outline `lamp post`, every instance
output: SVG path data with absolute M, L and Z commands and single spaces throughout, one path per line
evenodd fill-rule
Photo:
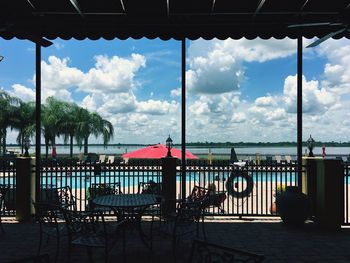
M 314 155 L 312 151 L 314 149 L 315 145 L 315 140 L 311 137 L 311 133 L 310 136 L 308 140 L 307 141 L 307 147 L 309 151 L 309 155 L 307 156 L 311 157 L 314 157 Z
M 27 137 L 25 137 L 24 142 L 25 153 L 24 154 L 25 157 L 29 157 L 29 153 L 28 151 L 30 147 L 30 139 Z
M 168 150 L 167 155 L 167 157 L 172 157 L 171 153 L 171 149 L 173 146 L 173 142 L 169 134 L 169 136 L 166 141 L 166 146 Z

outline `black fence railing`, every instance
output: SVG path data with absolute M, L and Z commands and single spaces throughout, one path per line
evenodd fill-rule
M 209 208 L 206 215 L 253 216 L 275 216 L 276 214 L 273 209 L 276 191 L 281 191 L 285 186 L 297 185 L 298 178 L 297 166 L 295 162 L 285 163 L 267 162 L 262 165 L 258 165 L 251 162 L 242 167 L 230 165 L 228 161 L 217 161 L 210 165 L 205 161 L 187 161 L 185 177 L 186 183 L 185 196 L 189 195 L 194 186 L 198 186 L 208 188 L 212 187 L 219 192 L 226 192 L 226 199 L 218 206 Z M 72 188 L 73 194 L 77 199 L 77 208 L 84 211 L 88 204 L 91 185 L 119 183 L 122 193 L 138 193 L 139 182 L 147 182 L 151 180 L 157 183 L 162 182 L 162 167 L 160 161 L 152 161 L 142 162 L 134 161 L 127 164 L 113 163 L 80 163 L 68 161 L 62 162 L 42 161 L 40 175 L 40 183 L 43 188 L 52 187 L 60 187 L 68 185 Z M 15 162 L 0 162 L 0 184 L 8 185 L 12 189 L 6 199 L 4 216 L 15 216 L 15 197 L 16 175 Z M 349 205 L 349 191 L 350 163 L 346 162 L 344 166 L 344 195 L 345 199 L 344 206 L 344 224 L 350 224 Z M 177 198 L 182 196 L 182 180 L 181 165 L 177 165 L 176 178 Z
M 272 209 L 275 198 L 276 191 L 282 190 L 287 186 L 297 185 L 297 165 L 294 163 L 275 163 L 260 165 L 250 163 L 241 166 L 218 162 L 211 165 L 199 162 L 194 163 L 188 162 L 186 168 L 186 196 L 190 194 L 192 189 L 196 186 L 207 188 L 213 188 L 218 192 L 226 192 L 226 198 L 220 206 L 213 206 L 208 209 L 207 215 L 253 216 L 275 216 L 276 212 Z M 179 178 L 182 179 L 179 171 Z M 180 195 L 181 190 L 178 190 Z
M 3 202 L 4 207 L 0 207 L 0 209 L 2 209 L 3 216 L 15 216 L 16 213 L 15 208 L 15 199 L 16 177 L 16 159 L 14 158 L 8 159 L 10 158 L 1 158 L 0 161 L 0 184 L 3 185 L 8 188 L 7 192 L 4 198 L 4 204 Z

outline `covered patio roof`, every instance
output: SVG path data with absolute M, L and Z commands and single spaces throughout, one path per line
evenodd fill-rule
M 103 0 L 97 1 L 75 0 L 64 1 L 60 0 L 15 0 L 0 2 L 1 17 L 0 22 L 0 36 L 6 39 L 16 37 L 22 39 L 29 39 L 35 36 L 43 36 L 49 39 L 54 39 L 58 37 L 64 39 L 97 39 L 101 38 L 110 39 L 118 38 L 125 39 L 130 37 L 138 39 L 142 37 L 168 39 L 173 38 L 178 40 L 183 38 L 196 39 L 201 37 L 207 39 L 217 38 L 222 39 L 231 38 L 238 39 L 244 37 L 251 39 L 258 37 L 265 39 L 273 37 L 279 39 L 287 37 L 295 38 L 301 35 L 308 38 L 315 37 L 320 37 L 348 26 L 350 15 L 350 4 L 348 0 L 321 1 L 317 0 L 295 0 L 291 1 L 271 0 L 145 0 Z M 306 27 L 289 27 L 292 25 L 304 23 L 322 23 L 318 26 Z M 350 31 L 345 31 L 336 35 L 335 38 L 345 37 L 350 38 Z

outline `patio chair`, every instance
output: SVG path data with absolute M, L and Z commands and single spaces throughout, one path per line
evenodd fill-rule
M 114 164 L 115 160 L 115 156 L 114 155 L 110 155 L 109 157 L 108 155 L 107 162 L 109 164 Z
M 180 241 L 186 241 L 194 239 L 194 234 L 197 239 L 199 237 L 199 233 L 200 223 L 202 223 L 202 232 L 205 239 L 206 237 L 204 226 L 203 207 L 201 201 L 180 201 L 177 206 L 177 211 L 175 217 L 172 217 L 168 215 L 166 224 L 172 236 L 172 242 L 173 252 L 176 256 L 176 249 L 178 246 Z
M 256 263 L 263 262 L 264 256 L 242 250 L 237 249 L 219 245 L 198 240 L 194 240 L 188 261 L 188 263 L 200 262 L 211 263 L 218 263 L 223 262 L 221 263 L 234 262 L 245 262 Z
M 112 226 L 106 224 L 102 211 L 95 210 L 87 213 L 82 214 L 72 210 L 62 209 L 63 214 L 65 219 L 68 235 L 68 263 L 71 259 L 72 246 L 81 246 L 86 248 L 90 263 L 92 260 L 92 255 L 91 248 L 100 248 L 104 249 L 105 258 L 105 262 L 107 263 L 110 250 L 112 249 L 121 235 L 120 231 L 122 225 L 126 221 L 120 221 Z
M 21 258 L 19 259 L 8 261 L 5 263 L 50 263 L 50 258 L 48 254 L 42 254 L 40 255 L 30 256 Z
M 8 186 L 1 184 L 0 185 L 0 224 L 1 232 L 4 233 L 5 233 L 5 231 L 2 224 L 2 213 L 5 212 L 5 196 L 7 195 L 8 187 Z
M 152 180 L 151 180 L 147 182 L 139 182 L 138 187 L 138 194 L 153 194 L 161 196 L 162 194 L 162 183 L 157 183 Z M 152 223 L 156 215 L 159 219 L 159 223 L 160 222 L 161 216 L 161 203 L 154 205 L 145 209 L 143 213 L 148 214 L 152 216 Z
M 77 211 L 77 206 L 76 199 L 77 199 L 73 194 L 71 189 L 69 185 L 61 187 L 55 188 L 49 188 L 51 187 L 42 188 L 41 193 L 41 197 L 40 201 L 54 205 L 58 207 L 67 209 Z
M 285 155 L 285 160 L 287 164 L 291 164 L 292 160 L 291 156 L 289 155 Z
M 106 155 L 102 154 L 100 155 L 99 156 L 98 163 L 105 163 Z
M 52 204 L 41 202 L 34 202 L 33 204 L 35 208 L 35 217 L 39 224 L 39 243 L 37 255 L 40 255 L 41 250 L 43 241 L 43 236 L 46 235 L 47 239 L 46 243 L 50 242 L 49 241 L 50 237 L 54 237 L 56 240 L 56 247 L 55 262 L 57 262 L 59 252 L 61 235 L 62 237 L 65 233 L 64 224 L 59 224 L 59 214 L 60 208 L 57 206 Z
M 107 211 L 111 211 L 111 209 L 106 207 L 98 207 L 93 203 L 93 199 L 99 196 L 108 195 L 122 194 L 121 190 L 120 189 L 120 184 L 121 183 L 118 182 L 114 183 L 96 183 L 98 184 L 92 183 L 91 186 L 88 188 L 87 193 L 87 202 L 88 200 L 87 206 L 88 210 L 92 210 L 96 208 L 100 210 Z
M 277 164 L 281 164 L 282 159 L 281 156 L 282 155 L 275 155 L 275 160 Z
M 223 204 L 227 197 L 226 195 L 226 191 L 218 191 L 215 189 L 215 185 L 211 185 L 211 186 L 207 188 L 198 186 L 194 186 L 191 193 L 187 198 L 188 200 L 195 201 L 201 201 L 203 206 L 204 212 L 205 213 L 208 209 L 213 208 L 218 208 L 221 213 L 224 213 Z

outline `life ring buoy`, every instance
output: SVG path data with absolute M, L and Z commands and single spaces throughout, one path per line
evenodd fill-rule
M 253 179 L 251 175 L 249 175 L 247 171 L 232 171 L 226 183 L 226 185 L 227 193 L 233 197 L 240 198 L 242 198 L 249 197 L 253 190 L 254 184 L 254 183 Z M 246 186 L 244 190 L 243 188 L 241 192 L 236 189 L 237 187 L 233 184 L 235 184 L 233 180 L 241 178 L 246 181 Z

